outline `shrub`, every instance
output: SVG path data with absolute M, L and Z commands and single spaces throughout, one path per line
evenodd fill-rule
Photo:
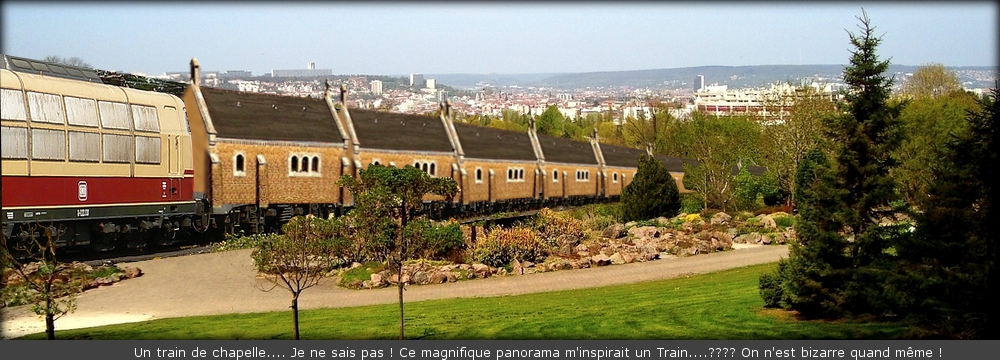
M 677 184 L 662 162 L 650 156 L 641 155 L 636 176 L 631 183 L 622 190 L 621 197 L 622 221 L 626 222 L 656 218 L 662 216 L 670 218 L 677 215 L 681 207 L 681 203 Z
M 507 265 L 513 260 L 517 260 L 537 262 L 544 259 L 545 249 L 537 232 L 529 227 L 517 227 L 505 229 L 494 226 L 485 238 L 478 242 L 473 250 L 474 259 L 484 264 L 495 267 L 501 267 Z
M 417 219 L 408 223 L 405 231 L 404 236 L 411 236 L 417 239 L 412 239 L 411 254 L 415 257 L 420 257 L 426 259 L 441 259 L 447 256 L 454 251 L 461 250 L 465 245 L 462 229 L 458 222 L 452 221 L 442 224 L 433 224 L 426 219 Z
M 704 209 L 704 202 L 702 198 L 696 193 L 689 193 L 681 195 L 681 207 L 680 211 L 683 213 L 698 213 Z
M 703 219 L 699 216 L 701 215 L 696 213 L 694 214 L 690 214 L 685 217 L 685 222 L 695 222 Z
M 234 250 L 249 249 L 256 248 L 263 243 L 272 241 L 277 238 L 278 235 L 274 233 L 267 233 L 255 234 L 247 236 L 241 232 L 237 234 L 226 234 L 224 240 L 216 244 L 215 251 L 218 252 Z
M 777 272 L 773 273 L 768 273 L 762 274 L 759 280 L 759 291 L 761 296 L 765 303 L 765 307 L 772 308 L 787 308 L 789 304 L 787 297 L 785 296 L 782 283 L 787 271 L 786 266 L 788 261 L 783 259 L 779 261 Z
M 370 261 L 372 262 L 367 262 L 358 267 L 344 271 L 341 275 L 338 285 L 346 287 L 353 283 L 366 281 L 371 279 L 371 275 L 383 271 L 385 266 L 380 262 L 376 261 Z
M 584 236 L 582 222 L 572 217 L 554 212 L 547 208 L 540 209 L 531 223 L 531 228 L 538 232 L 542 242 L 549 246 L 558 246 L 558 237 L 568 235 L 575 239 L 582 239 Z
M 795 217 L 791 216 L 779 216 L 774 218 L 775 223 L 779 228 L 783 229 L 794 226 L 796 222 Z

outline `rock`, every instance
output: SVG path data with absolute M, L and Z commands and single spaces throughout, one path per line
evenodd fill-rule
M 728 223 L 732 218 L 731 216 L 723 212 L 719 212 L 717 213 L 711 217 L 710 222 L 713 225 L 723 225 Z
M 769 215 L 762 218 L 761 219 L 761 225 L 766 229 L 777 229 L 777 225 L 773 217 Z
M 639 256 L 639 260 L 644 262 L 645 261 L 650 261 L 659 259 L 659 253 L 644 253 Z
M 387 285 L 385 278 L 381 275 L 376 273 L 377 274 L 371 274 L 370 279 L 370 280 L 372 287 L 377 288 L 383 287 Z
M 452 272 L 447 272 L 445 273 L 444 273 L 447 282 L 455 282 L 459 280 L 458 275 Z
M 486 273 L 490 271 L 490 267 L 488 265 L 482 264 L 473 264 L 471 270 L 472 270 L 477 273 Z
M 632 221 L 628 222 L 623 226 L 627 229 L 634 227 L 637 223 L 638 222 Z
M 143 273 L 140 268 L 132 267 L 127 267 L 123 269 L 125 278 L 130 279 L 138 277 L 142 275 Z
M 439 284 L 444 283 L 448 281 L 448 279 L 445 273 L 439 272 L 434 272 L 429 275 L 429 283 L 432 284 Z
M 373 287 L 372 283 L 370 280 L 366 280 L 362 282 L 362 288 L 365 289 L 372 289 Z
M 352 262 L 348 269 L 354 269 L 363 266 L 361 263 L 357 262 Z
M 719 243 L 718 251 L 723 251 L 732 249 L 733 237 L 729 233 L 716 231 L 712 233 L 713 238 L 717 239 Z
M 760 242 L 761 244 L 768 245 L 772 243 L 772 240 L 770 236 L 766 235 L 762 235 Z
M 626 262 L 623 255 L 620 253 L 615 252 L 617 253 L 615 253 L 609 257 L 609 259 L 611 263 L 616 265 L 625 264 Z
M 100 286 L 109 285 L 113 284 L 115 280 L 113 280 L 110 276 L 107 276 L 103 277 L 97 278 L 92 281 L 92 283 L 95 287 Z
M 671 221 L 671 220 L 665 217 L 662 216 L 655 219 L 662 226 L 666 226 L 670 225 Z
M 418 271 L 413 274 L 412 279 L 412 283 L 417 284 L 429 284 L 430 280 L 430 277 L 428 273 L 424 271 Z
M 496 275 L 499 276 L 505 276 L 509 274 L 506 269 L 507 268 L 499 268 L 498 270 L 497 268 Z
M 597 254 L 599 255 L 595 255 L 590 258 L 590 262 L 597 266 L 606 266 L 612 264 L 612 260 L 607 256 L 603 254 Z
M 514 275 L 523 275 L 524 273 L 524 267 L 523 267 L 521 262 L 517 260 L 515 260 L 511 262 L 512 268 L 511 274 Z
M 619 223 L 615 223 L 606 227 L 601 234 L 602 237 L 612 239 L 617 239 L 622 237 L 626 234 L 625 230 L 626 226 Z
M 654 241 L 662 235 L 659 228 L 652 226 L 645 226 L 641 227 L 634 227 L 629 229 L 628 233 L 633 242 L 639 243 L 640 242 L 647 242 Z

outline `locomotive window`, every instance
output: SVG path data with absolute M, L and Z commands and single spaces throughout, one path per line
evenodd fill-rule
M 13 120 L 26 121 L 26 116 L 23 95 L 21 91 L 9 89 L 3 89 L 0 92 L 0 117 L 4 120 Z
M 508 169 L 508 180 L 512 180 L 513 176 L 513 171 L 512 169 Z
M 518 172 L 518 177 L 520 180 L 524 180 L 524 171 L 523 169 L 519 169 Z
M 429 174 L 433 176 L 434 175 L 436 175 L 435 163 L 431 163 L 430 166 L 430 170 Z
M 129 130 L 130 129 L 128 116 L 128 109 L 124 103 L 109 102 L 99 101 L 98 104 L 102 127 L 105 128 Z
M 243 153 L 236 153 L 234 161 L 234 176 L 246 176 L 245 169 L 245 158 Z
M 32 159 L 45 160 L 65 160 L 66 143 L 65 142 L 65 132 L 58 130 L 32 129 L 32 148 L 31 155 Z
M 69 155 L 71 161 L 85 161 L 96 162 L 100 160 L 101 152 L 101 141 L 100 134 L 83 132 L 69 131 Z
M 134 124 L 134 129 L 138 131 L 160 132 L 160 128 L 156 108 L 151 106 L 131 105 L 131 111 Z
M 97 127 L 99 122 L 97 111 L 96 101 L 92 99 L 84 99 L 66 96 L 64 100 L 67 114 L 67 120 L 70 125 L 75 125 L 93 127 Z
M 318 173 L 319 171 L 319 161 L 318 157 L 314 157 L 312 161 L 311 170 L 313 172 Z
M 303 156 L 301 161 L 301 166 L 299 170 L 301 172 L 307 172 L 309 169 L 310 161 L 310 157 L 306 156 Z
M 125 135 L 103 134 L 103 162 L 120 163 L 129 163 L 132 158 L 133 160 L 133 141 L 131 136 Z
M 29 109 L 32 122 L 39 122 L 59 124 L 65 124 L 65 115 L 63 112 L 62 101 L 60 95 L 47 94 L 32 92 L 28 92 Z
M 290 159 L 290 172 L 293 173 L 297 171 L 299 162 L 297 156 L 293 155 Z
M 160 164 L 161 146 L 161 139 L 156 137 L 137 136 L 135 139 L 136 156 L 135 163 L 150 164 Z
M 28 154 L 27 129 L 19 127 L 14 127 L 2 126 L 2 158 L 7 159 L 26 159 Z

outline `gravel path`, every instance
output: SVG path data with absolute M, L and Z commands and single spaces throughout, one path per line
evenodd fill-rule
M 122 265 L 140 268 L 145 275 L 112 285 L 86 291 L 77 298 L 78 310 L 56 321 L 56 329 L 70 329 L 163 318 L 234 313 L 249 313 L 287 310 L 290 305 L 288 293 L 280 287 L 265 293 L 257 287 L 269 284 L 257 277 L 250 258 L 250 249 L 148 260 Z M 445 298 L 497 296 L 605 286 L 671 278 L 687 274 L 704 273 L 775 261 L 788 255 L 788 246 L 755 246 L 737 250 L 689 257 L 576 270 L 568 270 L 517 276 L 497 277 L 441 284 L 407 287 L 406 302 Z M 396 287 L 371 290 L 350 290 L 337 287 L 332 281 L 326 281 L 319 286 L 305 291 L 300 298 L 300 308 L 307 309 L 397 303 Z M 0 338 L 11 338 L 44 331 L 44 321 L 30 312 L 28 306 L 0 309 L 2 324 Z

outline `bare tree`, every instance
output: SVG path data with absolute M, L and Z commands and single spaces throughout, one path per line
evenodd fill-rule
M 261 285 L 259 290 L 270 291 L 280 286 L 291 293 L 295 340 L 300 339 L 299 314 L 298 300 L 303 291 L 319 284 L 324 277 L 324 273 L 334 266 L 345 249 L 340 232 L 344 227 L 338 219 L 326 220 L 308 216 L 295 218 L 283 227 L 284 234 L 276 237 L 271 241 L 262 244 L 251 254 L 259 272 L 266 274 L 271 286 Z
M 78 57 L 63 58 L 58 56 L 48 56 L 42 59 L 44 62 L 56 63 L 71 66 L 87 68 L 93 67 L 88 63 Z
M 65 233 L 65 228 L 52 226 L 43 227 L 37 223 L 25 226 L 23 235 L 17 238 L 28 238 L 22 241 L 9 240 L 6 235 L 2 237 L 0 252 L 4 264 L 11 269 L 28 288 L 28 300 L 32 305 L 32 311 L 45 319 L 47 339 L 55 340 L 55 321 L 76 310 L 76 295 L 81 289 L 80 285 L 72 280 L 70 272 L 72 268 L 66 264 L 58 262 L 55 241 Z M 18 255 L 23 255 L 36 261 L 25 263 L 23 257 Z

